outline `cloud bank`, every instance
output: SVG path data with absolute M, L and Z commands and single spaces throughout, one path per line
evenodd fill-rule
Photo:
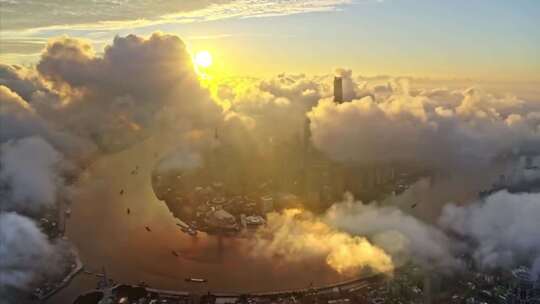
M 59 254 L 62 250 L 56 245 L 50 243 L 45 234 L 40 231 L 33 220 L 13 212 L 4 212 L 0 214 L 0 249 L 0 290 L 3 296 L 8 295 L 6 289 L 12 288 L 23 289 L 29 288 L 31 283 L 39 277 L 49 275 L 59 271 L 55 267 L 61 264 Z
M 523 264 L 532 267 L 534 275 L 540 275 L 538 264 L 540 257 L 540 232 L 537 225 L 540 220 L 540 194 L 534 193 L 511 194 L 505 191 L 501 191 L 488 197 L 483 201 L 467 206 L 458 206 L 450 204 L 445 207 L 439 221 L 442 227 L 471 241 L 472 255 L 479 268 L 487 270 L 514 267 Z
M 522 265 L 529 266 L 534 277 L 538 277 L 540 273 L 538 265 L 540 258 L 540 236 L 537 227 L 540 216 L 539 193 L 511 194 L 503 190 L 482 200 L 473 202 L 466 206 L 446 205 L 436 223 L 427 223 L 393 206 L 382 206 L 376 203 L 367 205 L 347 195 L 344 201 L 336 203 L 322 217 L 317 217 L 308 212 L 292 209 L 286 210 L 280 214 L 274 213 L 268 216 L 268 226 L 258 230 L 252 252 L 254 256 L 278 257 L 287 261 L 298 261 L 316 258 L 325 259 L 329 266 L 341 273 L 355 274 L 365 267 L 378 272 L 388 272 L 411 262 L 427 271 L 445 274 L 454 274 L 464 271 L 470 257 L 478 271 L 508 270 Z
M 85 41 L 65 37 L 50 41 L 35 68 L 0 65 L 0 195 L 2 199 L 0 222 L 2 237 L 0 252 L 2 285 L 10 290 L 31 290 L 36 282 L 63 269 L 58 257 L 65 254 L 66 246 L 59 246 L 55 240 L 50 241 L 34 221 L 48 210 L 53 210 L 59 201 L 69 201 L 71 186 L 68 182 L 78 175 L 83 169 L 101 156 L 123 150 L 152 137 L 159 138 L 155 145 L 166 150 L 179 144 L 191 144 L 213 131 L 217 123 L 223 120 L 221 108 L 212 101 L 209 93 L 201 87 L 184 44 L 177 36 L 155 34 L 146 39 L 137 36 L 117 37 L 102 55 L 97 55 Z
M 232 151 L 229 163 L 241 163 L 243 172 L 259 171 L 262 162 L 271 163 L 273 151 L 300 147 L 306 132 L 311 133 L 313 148 L 326 158 L 343 166 L 410 164 L 460 176 L 473 170 L 488 171 L 497 163 L 526 154 L 538 154 L 540 150 L 540 105 L 512 96 L 493 95 L 476 89 L 413 88 L 403 79 L 358 77 L 345 68 L 336 71 L 344 80 L 346 103 L 336 104 L 331 101 L 333 75 L 316 76 L 283 74 L 269 79 L 229 79 L 215 84 L 208 89 L 201 86 L 184 43 L 177 36 L 154 34 L 146 39 L 132 35 L 117 38 L 98 55 L 87 42 L 67 37 L 51 40 L 35 68 L 0 65 L 0 140 L 2 152 L 0 174 L 2 185 L 2 210 L 10 210 L 0 216 L 0 226 L 21 227 L 21 245 L 14 240 L 0 250 L 1 267 L 11 287 L 24 288 L 42 271 L 27 267 L 23 260 L 13 259 L 16 249 L 36 247 L 35 252 L 49 252 L 54 246 L 27 216 L 66 198 L 66 175 L 75 172 L 102 156 L 124 150 L 149 139 L 164 158 L 161 169 L 204 167 L 204 153 L 218 147 Z M 270 216 L 268 227 L 259 232 L 255 247 L 259 253 L 280 255 L 288 259 L 302 257 L 322 258 L 338 272 L 348 272 L 367 267 L 384 272 L 409 261 L 446 271 L 461 270 L 460 255 L 470 251 L 480 267 L 490 268 L 494 265 L 509 267 L 519 264 L 538 265 L 537 233 L 533 228 L 540 214 L 536 207 L 537 195 L 498 193 L 483 201 L 471 202 L 470 206 L 447 205 L 433 223 L 421 220 L 396 206 L 366 205 L 349 197 L 332 207 L 322 216 L 291 211 Z M 509 232 L 494 234 L 498 227 L 510 227 Z M 26 269 L 23 275 L 6 271 L 19 268 Z M 292 164 L 301 163 L 302 159 L 293 159 Z M 11 233 L 16 232 L 2 229 L 2 233 Z M 305 130 L 307 117 L 311 121 Z
M 388 273 L 392 271 L 394 267 L 391 257 L 378 247 L 372 245 L 366 238 L 359 236 L 354 236 L 338 230 L 318 219 L 308 212 L 297 209 L 287 209 L 282 214 L 273 213 L 269 215 L 267 226 L 257 231 L 254 247 L 252 253 L 256 255 L 265 255 L 271 257 L 277 255 L 288 261 L 301 261 L 316 257 L 324 257 L 327 264 L 339 273 L 357 274 L 362 268 L 368 267 L 374 271 Z
M 412 260 L 426 268 L 430 268 L 434 270 L 451 271 L 458 270 L 462 266 L 455 256 L 458 248 L 458 244 L 452 244 L 451 239 L 438 229 L 393 206 L 382 207 L 375 204 L 366 205 L 361 202 L 356 201 L 348 194 L 343 202 L 333 205 L 328 211 L 326 219 L 332 226 L 355 235 L 366 236 L 373 240 L 374 244 L 382 248 L 393 256 L 397 263 L 402 265 Z
M 0 162 L 2 166 L 0 173 L 0 183 L 3 187 L 1 194 L 3 202 L 3 210 L 25 211 L 35 213 L 39 211 L 43 208 L 53 206 L 57 199 L 57 193 L 63 186 L 63 181 L 60 175 L 62 156 L 52 147 L 40 137 L 29 137 L 16 141 L 8 141 L 0 146 Z
M 376 164 L 387 163 L 418 163 L 441 169 L 451 170 L 458 167 L 489 165 L 496 157 L 518 151 L 533 151 L 537 153 L 540 148 L 539 121 L 538 106 L 533 103 L 529 104 L 511 97 L 500 98 L 472 89 L 454 92 L 447 91 L 409 92 L 403 83 L 398 90 L 393 89 L 389 95 L 376 98 L 370 96 L 335 105 L 330 99 L 323 100 L 308 114 L 310 118 L 314 145 L 338 161 Z

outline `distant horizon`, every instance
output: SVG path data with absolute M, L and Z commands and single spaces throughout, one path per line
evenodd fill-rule
M 48 39 L 65 35 L 88 40 L 99 53 L 116 35 L 123 36 L 130 34 L 145 36 L 157 31 L 179 36 L 193 53 L 205 49 L 212 52 L 226 75 L 268 76 L 286 72 L 320 74 L 338 67 L 345 67 L 365 75 L 387 75 L 454 79 L 473 79 L 477 81 L 540 82 L 540 39 L 536 29 L 540 27 L 540 2 L 528 0 L 514 2 L 502 1 L 443 2 L 392 0 L 321 0 L 283 1 L 255 0 L 187 1 L 181 4 L 166 1 L 153 6 L 149 2 L 110 4 L 104 2 L 97 5 L 65 3 L 61 0 L 45 3 L 35 1 L 2 3 L 2 42 L 0 49 L 0 62 L 15 64 L 29 64 L 37 62 L 40 52 Z M 53 14 L 28 16 L 43 10 L 51 10 Z
M 0 0 L 0 304 L 45 304 L 156 303 L 169 298 L 133 284 L 187 292 L 166 303 L 305 304 L 358 303 L 476 303 L 540 301 L 540 0 L 463 0 L 46 0 Z M 124 286 L 116 290 L 95 290 L 98 278 L 91 274 L 105 267 L 110 278 Z M 313 288 L 360 277 L 367 273 L 382 274 L 370 280 L 327 290 Z M 303 289 L 279 298 L 257 298 L 253 291 Z M 210 293 L 217 291 L 241 293 L 241 297 L 214 300 Z

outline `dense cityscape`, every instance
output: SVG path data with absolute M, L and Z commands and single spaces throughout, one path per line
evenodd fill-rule
M 540 0 L 418 1 L 398 0 L 0 0 L 0 304 L 540 304 Z
M 268 214 L 290 208 L 307 208 L 320 213 L 331 206 L 340 193 L 362 189 L 356 196 L 368 201 L 400 195 L 420 179 L 436 179 L 434 172 L 397 166 L 388 168 L 366 167 L 344 168 L 326 158 L 310 144 L 309 132 L 304 132 L 295 149 L 300 155 L 279 155 L 276 157 L 299 159 L 297 165 L 274 168 L 269 172 L 285 177 L 280 181 L 270 174 L 248 177 L 239 183 L 236 176 L 222 175 L 228 165 L 219 161 L 227 158 L 227 147 L 214 148 L 206 153 L 208 167 L 191 170 L 163 170 L 159 163 L 153 171 L 150 179 L 156 197 L 165 203 L 171 212 L 178 219 L 177 226 L 182 232 L 194 238 L 200 233 L 230 237 L 248 237 L 266 224 Z M 367 303 L 371 304 L 390 303 L 509 303 L 540 303 L 540 281 L 535 279 L 529 269 L 523 266 L 509 270 L 485 272 L 476 268 L 472 257 L 462 257 L 466 264 L 466 270 L 458 273 L 445 274 L 410 263 L 388 274 L 377 274 L 365 269 L 359 278 L 325 286 L 310 286 L 303 289 L 264 292 L 260 293 L 211 291 L 201 294 L 191 292 L 155 289 L 143 282 L 137 285 L 126 285 L 107 277 L 104 269 L 102 274 L 86 273 L 100 278 L 97 284 L 97 289 L 80 295 L 73 303 L 300 303 Z M 527 179 L 526 175 L 536 177 L 538 159 L 533 156 L 523 156 L 516 160 L 518 167 L 499 176 L 490 187 L 478 193 L 479 199 L 500 191 L 519 192 L 536 192 L 540 190 L 540 185 L 536 179 Z M 31 297 L 39 301 L 46 300 L 68 284 L 73 277 L 82 273 L 84 268 L 75 249 L 70 249 L 70 254 L 63 257 L 65 268 L 56 275 L 47 277 L 33 283 L 35 288 Z M 52 240 L 63 240 L 66 224 L 71 214 L 68 201 L 44 212 L 39 220 L 41 230 Z M 341 78 L 335 77 L 334 102 L 342 103 Z M 187 282 L 205 285 L 207 278 L 186 278 Z M 216 128 L 214 137 L 217 141 L 220 132 Z M 137 175 L 138 166 L 130 172 Z M 118 195 L 125 195 L 124 189 L 120 189 Z M 127 216 L 132 212 L 129 208 L 125 211 Z M 416 203 L 412 203 L 409 208 L 416 208 Z M 151 227 L 146 226 L 146 231 L 151 232 Z
M 187 291 L 171 291 L 154 289 L 143 283 L 133 286 L 116 283 L 105 276 L 99 283 L 100 289 L 81 296 L 75 303 L 220 303 L 326 303 L 331 304 L 362 303 L 371 304 L 394 303 L 454 303 L 473 304 L 496 303 L 505 304 L 540 303 L 540 280 L 536 280 L 529 269 L 523 266 L 506 271 L 485 272 L 475 268 L 473 257 L 463 257 L 467 269 L 457 274 L 442 274 L 434 269 L 426 269 L 412 263 L 401 267 L 391 274 L 375 274 L 366 272 L 356 279 L 329 286 L 312 286 L 298 290 L 270 291 L 263 293 L 226 293 L 209 291 L 205 294 L 197 294 Z M 369 196 L 380 197 L 386 195 L 395 196 L 406 190 L 420 178 L 435 178 L 424 171 L 413 172 L 399 171 L 393 168 L 385 170 L 377 168 L 368 170 L 361 175 L 363 180 L 347 181 L 355 173 L 339 171 L 327 160 L 315 158 L 320 154 L 303 151 L 309 160 L 302 162 L 308 169 L 296 171 L 307 176 L 297 176 L 298 182 L 292 182 L 290 187 L 280 187 L 278 192 L 271 179 L 257 185 L 249 185 L 242 188 L 244 192 L 230 193 L 231 186 L 219 181 L 205 185 L 204 180 L 212 179 L 207 172 L 176 170 L 164 172 L 156 170 L 152 177 L 152 185 L 157 197 L 166 203 L 174 216 L 178 218 L 178 226 L 185 233 L 196 238 L 198 232 L 229 236 L 242 236 L 266 224 L 267 214 L 288 208 L 307 206 L 316 195 L 311 194 L 319 189 L 316 208 L 328 208 L 337 197 L 333 193 L 343 192 L 348 183 L 359 183 L 369 190 Z M 517 160 L 520 167 L 507 175 L 501 174 L 491 187 L 478 193 L 479 198 L 500 191 L 539 191 L 540 184 L 536 181 L 526 183 L 527 187 L 515 188 L 516 184 L 522 185 L 519 179 L 529 175 L 534 176 L 539 168 L 536 164 L 539 160 L 526 155 Z M 339 102 L 341 79 L 337 77 L 334 82 L 337 86 L 335 102 Z M 207 278 L 185 278 L 196 284 L 204 284 Z M 209 157 L 220 158 L 222 151 L 214 150 Z M 213 173 L 226 165 L 220 164 L 214 168 L 204 168 Z M 333 176 L 329 178 L 330 172 L 340 172 L 343 176 Z M 326 162 L 325 166 L 313 166 L 310 162 L 321 163 Z M 310 177 L 311 185 L 305 182 Z M 325 184 L 320 180 L 333 183 Z
M 461 303 L 473 304 L 494 303 L 538 303 L 540 287 L 529 275 L 529 269 L 523 268 L 518 268 L 508 273 L 486 274 L 471 270 L 458 277 L 446 278 L 427 273 L 414 266 L 405 266 L 391 278 L 381 275 L 371 275 L 351 281 L 342 282 L 329 286 L 310 286 L 300 290 L 271 291 L 264 293 L 231 293 L 209 292 L 205 294 L 196 294 L 185 291 L 173 291 L 153 289 L 144 284 L 133 286 L 119 284 L 114 286 L 102 285 L 100 290 L 86 293 L 73 302 L 77 304 L 94 303 L 181 303 L 189 304 L 194 303 L 327 303 L 362 303 L 370 304 L 393 303 Z

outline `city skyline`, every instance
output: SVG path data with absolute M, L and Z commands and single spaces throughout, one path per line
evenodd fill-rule
M 540 304 L 540 1 L 327 0 L 0 0 L 0 304 L 101 304 L 105 303 L 244 304 Z

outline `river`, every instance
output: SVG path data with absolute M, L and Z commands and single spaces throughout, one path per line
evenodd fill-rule
M 66 235 L 78 250 L 85 269 L 99 273 L 104 266 L 109 277 L 121 283 L 136 283 L 143 281 L 155 288 L 182 290 L 199 292 L 216 291 L 260 291 L 306 287 L 311 284 L 320 285 L 347 279 L 332 270 L 322 261 L 288 262 L 279 257 L 269 258 L 255 257 L 247 239 L 235 238 L 220 238 L 201 233 L 195 238 L 182 232 L 165 204 L 154 196 L 150 181 L 150 173 L 160 153 L 156 143 L 148 140 L 121 152 L 107 155 L 100 158 L 84 171 L 73 188 L 72 214 L 67 223 Z M 97 277 L 81 273 L 65 288 L 46 302 L 56 304 L 71 303 L 80 294 L 96 287 Z M 205 278 L 209 281 L 203 285 L 185 282 L 185 277 Z M 172 254 L 173 250 L 178 253 L 178 258 Z M 150 233 L 144 226 L 151 228 Z M 130 208 L 130 215 L 125 211 Z

